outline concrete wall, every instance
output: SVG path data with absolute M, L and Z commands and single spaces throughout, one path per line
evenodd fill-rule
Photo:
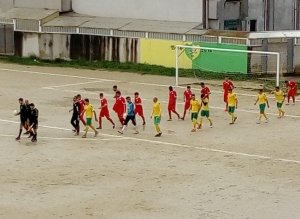
M 124 0 L 120 1 L 114 0 L 72 0 L 73 9 L 75 12 L 84 14 L 89 15 L 109 17 L 133 18 L 138 19 L 163 20 L 170 21 L 195 22 L 202 23 L 202 0 L 184 0 L 186 1 L 178 0 Z
M 3 13 L 4 13 L 14 7 L 14 1 L 12 0 L 0 0 L 0 14 Z
M 139 39 L 122 38 L 114 37 L 91 36 L 85 35 L 50 34 L 27 33 L 19 32 L 15 32 L 15 55 L 25 57 L 35 56 L 42 59 L 53 60 L 58 58 L 67 60 L 74 59 L 97 60 L 117 61 L 124 62 L 133 62 L 138 63 L 140 59 L 139 50 Z
M 248 23 L 248 21 L 253 20 L 257 20 L 257 31 L 264 31 L 264 2 L 260 0 L 251 0 L 249 1 L 248 2 L 248 14 L 246 15 L 247 17 L 247 26 L 249 31 L 250 29 L 250 23 Z
M 15 7 L 33 8 L 37 8 L 44 9 L 44 8 L 51 9 L 56 9 L 60 11 L 70 11 L 71 9 L 71 4 L 72 0 L 14 0 L 15 2 Z
M 293 30 L 294 28 L 294 1 L 290 0 L 275 0 L 274 4 L 275 9 L 274 14 L 274 30 Z

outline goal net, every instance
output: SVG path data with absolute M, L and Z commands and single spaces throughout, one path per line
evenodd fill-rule
M 185 85 L 187 81 L 182 78 L 185 77 L 193 78 L 193 83 L 201 82 L 199 80 L 210 79 L 223 79 L 225 75 L 229 77 L 233 80 L 239 80 L 260 79 L 265 81 L 269 80 L 276 81 L 276 86 L 279 86 L 279 83 L 282 63 L 280 53 L 276 52 L 253 51 L 249 50 L 242 50 L 218 48 L 213 48 L 196 46 L 180 45 L 175 46 L 176 58 L 176 85 Z

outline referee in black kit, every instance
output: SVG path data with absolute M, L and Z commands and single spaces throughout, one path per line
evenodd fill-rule
M 17 138 L 16 139 L 18 142 L 20 139 L 20 137 L 22 133 L 23 128 L 27 128 L 26 127 L 28 112 L 25 106 L 23 98 L 19 98 L 20 109 L 19 113 L 16 114 L 16 116 L 20 115 L 20 125 L 19 134 Z

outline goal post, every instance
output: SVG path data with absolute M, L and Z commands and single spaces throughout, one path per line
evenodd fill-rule
M 186 70 L 188 65 L 181 66 L 183 60 L 180 60 L 181 55 L 186 56 L 185 59 L 189 59 L 191 62 L 190 66 L 190 70 L 195 70 L 209 74 L 214 74 L 219 73 L 239 75 L 239 74 L 250 75 L 257 75 L 276 74 L 276 86 L 279 86 L 280 82 L 280 66 L 281 58 L 279 52 L 256 51 L 248 50 L 229 49 L 221 48 L 214 48 L 197 46 L 183 45 L 176 45 L 175 48 L 176 62 L 175 66 L 176 70 L 175 74 L 176 76 L 176 86 L 179 86 L 180 71 L 185 68 Z

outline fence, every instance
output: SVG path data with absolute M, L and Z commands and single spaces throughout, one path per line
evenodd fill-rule
M 13 54 L 14 52 L 14 32 L 13 25 L 11 24 L 0 24 L 0 54 Z

